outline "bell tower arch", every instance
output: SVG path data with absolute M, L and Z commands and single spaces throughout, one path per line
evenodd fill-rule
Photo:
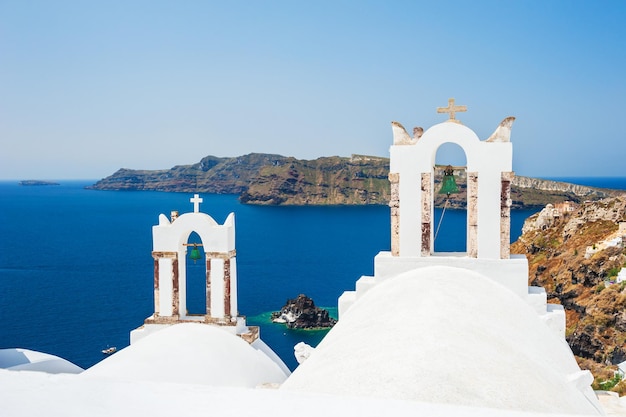
M 510 141 L 510 128 L 514 119 L 510 117 L 504 120 L 489 139 L 481 141 L 475 133 L 454 118 L 433 126 L 422 134 L 410 138 L 400 123 L 392 122 L 394 142 L 390 149 L 391 213 L 392 256 L 428 257 L 434 254 L 434 174 L 436 153 L 440 146 L 446 143 L 456 144 L 464 151 L 467 161 L 466 171 L 467 181 L 467 256 L 471 258 L 492 259 L 508 259 L 510 254 L 510 185 L 513 177 L 512 166 L 512 145 Z M 454 106 L 451 100 L 456 112 L 465 110 L 465 106 Z M 417 127 L 416 132 L 422 131 Z
M 561 305 L 547 304 L 546 292 L 541 288 L 528 286 L 528 261 L 524 255 L 510 254 L 510 223 L 512 168 L 512 146 L 510 139 L 513 117 L 505 118 L 488 139 L 482 140 L 470 129 L 459 122 L 455 114 L 465 111 L 467 106 L 455 106 L 452 98 L 448 107 L 437 109 L 441 113 L 449 113 L 449 119 L 426 130 L 416 127 L 411 137 L 400 123 L 392 121 L 393 143 L 390 149 L 390 169 L 389 178 L 391 185 L 390 211 L 391 217 L 391 251 L 381 251 L 374 257 L 374 276 L 363 276 L 357 280 L 355 291 L 345 291 L 338 299 L 339 320 L 358 299 L 375 286 L 413 271 L 442 266 L 455 269 L 473 271 L 477 279 L 487 279 L 498 283 L 526 301 L 561 338 L 565 336 L 565 315 Z M 467 199 L 466 252 L 438 253 L 434 252 L 434 173 L 437 149 L 444 143 L 454 143 L 462 149 L 466 157 Z M 410 273 L 416 279 L 421 279 L 421 274 Z M 472 293 L 463 293 L 460 297 L 472 297 Z
M 441 213 L 434 227 L 434 236 L 432 242 L 432 253 L 437 252 L 450 252 L 450 250 L 437 249 L 453 244 L 437 237 L 446 233 L 439 233 L 446 231 L 450 232 L 449 227 L 450 224 L 443 218 L 458 217 L 459 213 L 448 211 L 447 210 L 453 207 L 450 204 L 452 200 L 467 204 L 466 182 L 462 179 L 466 177 L 467 159 L 463 149 L 455 143 L 447 142 L 437 148 L 436 153 L 435 164 L 432 171 L 435 188 L 432 195 L 433 201 L 433 208 L 437 207 L 441 207 Z M 462 242 L 463 248 L 459 252 L 467 252 L 467 237 L 465 233 Z M 436 211 L 434 208 L 433 213 L 434 219 L 436 219 Z M 464 223 L 467 224 L 467 216 L 466 211 Z M 459 249 L 458 242 L 455 242 L 454 246 Z M 463 231 L 467 228 L 459 228 L 458 231 Z M 456 194 L 457 198 L 451 199 Z
M 237 277 L 235 239 L 234 212 L 229 215 L 223 225 L 218 224 L 212 217 L 199 211 L 199 205 L 203 200 L 196 194 L 190 201 L 194 204 L 194 212 L 178 216 L 177 212 L 173 212 L 169 220 L 163 213 L 159 217 L 159 224 L 153 227 L 154 291 L 154 313 L 145 323 L 172 323 L 184 321 L 192 321 L 228 325 L 237 325 Z M 196 246 L 202 246 L 204 253 L 204 259 L 196 259 L 204 264 L 206 280 L 206 314 L 189 314 L 186 307 L 187 293 L 187 263 L 185 259 L 188 250 L 193 251 L 194 256 L 200 256 Z M 189 237 L 193 232 L 200 238 L 201 243 L 187 244 Z

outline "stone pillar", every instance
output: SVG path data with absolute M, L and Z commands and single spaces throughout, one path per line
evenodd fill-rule
M 160 296 L 160 261 L 164 259 L 172 259 L 170 278 L 172 281 L 172 297 L 171 301 L 173 309 L 172 316 L 177 316 L 179 309 L 179 300 L 178 295 L 179 283 L 178 276 L 179 278 L 178 263 L 178 252 L 159 252 L 153 251 L 152 254 L 154 261 L 154 299 L 155 309 L 154 313 L 155 317 L 160 316 L 161 311 Z
M 421 256 L 430 256 L 433 248 L 432 245 L 432 215 L 433 193 L 432 173 L 421 173 L 421 203 L 422 207 L 421 209 L 422 213 L 421 226 Z
M 478 258 L 478 172 L 468 172 L 467 175 L 467 249 L 467 255 L 471 258 Z
M 159 281 L 159 257 L 155 256 L 153 251 L 154 267 L 154 317 L 159 316 L 160 310 L 160 301 L 159 296 L 160 298 Z
M 205 252 L 206 260 L 206 288 L 207 308 L 205 322 L 218 322 L 222 324 L 223 319 L 229 319 L 238 313 L 232 311 L 231 305 L 232 279 L 236 279 L 236 271 L 234 278 L 231 272 L 231 261 L 236 255 L 236 251 L 232 250 L 228 252 Z M 223 290 L 223 317 L 216 317 L 212 316 L 213 312 L 220 311 L 217 305 L 215 310 L 211 308 L 212 304 L 212 289 L 213 285 L 221 286 Z M 212 283 L 212 270 L 211 261 L 215 259 L 223 260 L 223 277 L 221 281 L 218 279 L 220 274 L 216 274 L 217 282 Z M 229 320 L 226 324 L 235 324 Z
M 206 272 L 206 318 L 211 318 L 211 259 L 206 252 L 205 254 Z
M 231 304 L 230 300 L 231 294 L 231 277 L 230 262 L 230 258 L 224 259 L 224 314 L 226 318 L 231 318 Z
M 180 309 L 179 288 L 179 277 L 178 260 L 177 256 L 172 262 L 172 316 L 178 317 L 180 314 Z
M 500 232 L 500 259 L 510 259 L 510 219 L 511 197 L 511 183 L 514 176 L 514 172 L 502 172 L 501 177 L 501 209 Z
M 389 173 L 390 189 L 390 203 L 389 203 L 391 218 L 391 252 L 392 256 L 399 256 L 400 252 L 399 235 L 400 218 L 399 191 L 399 173 Z

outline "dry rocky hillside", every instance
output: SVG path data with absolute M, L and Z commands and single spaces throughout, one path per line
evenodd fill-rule
M 621 269 L 626 265 L 626 224 L 621 222 L 626 222 L 626 195 L 578 205 L 549 205 L 526 221 L 522 236 L 512 246 L 512 252 L 526 255 L 529 262 L 529 284 L 545 287 L 550 302 L 563 304 L 566 312 L 566 339 L 582 368 L 591 370 L 596 378 L 596 388 L 603 388 L 602 382 L 612 379 L 618 364 L 626 360 L 626 281 L 620 282 L 623 276 L 626 280 L 626 269 L 620 274 Z M 626 382 L 621 382 L 612 388 L 622 394 L 626 393 Z

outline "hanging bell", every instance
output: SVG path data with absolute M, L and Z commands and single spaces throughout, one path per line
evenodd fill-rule
M 198 260 L 200 260 L 202 256 L 201 255 L 200 251 L 196 245 L 194 245 L 194 246 L 190 253 L 190 260 L 191 258 L 194 262 L 194 263 Z
M 442 181 L 442 186 L 438 194 L 447 194 L 448 196 L 453 193 L 458 193 L 460 192 L 454 178 L 453 172 L 454 172 L 452 166 L 448 165 L 444 170 L 444 175 Z

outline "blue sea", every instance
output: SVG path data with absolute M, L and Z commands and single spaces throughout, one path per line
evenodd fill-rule
M 56 354 L 86 369 L 104 358 L 100 350 L 109 346 L 124 347 L 129 344 L 129 332 L 140 325 L 153 311 L 153 288 L 152 229 L 161 213 L 192 211 L 191 194 L 177 193 L 85 190 L 93 181 L 62 181 L 56 186 L 22 186 L 8 181 L 0 182 L 0 348 L 21 347 Z M 294 370 L 293 346 L 301 340 L 315 346 L 327 331 L 290 330 L 269 321 L 269 315 L 282 307 L 287 299 L 302 294 L 312 297 L 318 306 L 328 307 L 336 315 L 337 298 L 346 290 L 353 290 L 359 276 L 373 274 L 373 258 L 380 251 L 390 248 L 389 208 L 385 206 L 273 207 L 241 205 L 235 195 L 203 195 L 201 210 L 222 224 L 230 212 L 235 212 L 239 311 L 248 318 L 248 324 L 261 326 L 261 338 Z M 436 251 L 464 251 L 465 211 L 447 209 L 435 246 Z M 200 297 L 188 299 L 190 312 L 202 312 L 203 268 L 188 261 L 189 285 Z M 579 184 L 626 189 L 626 178 L 558 178 Z M 512 241 L 519 236 L 524 220 L 537 210 L 512 212 Z

